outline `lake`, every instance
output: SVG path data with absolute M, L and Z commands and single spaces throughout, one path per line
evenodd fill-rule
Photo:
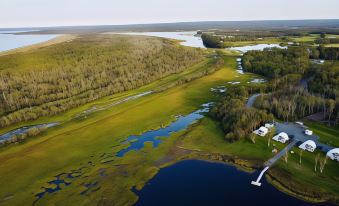
M 35 44 L 47 41 L 59 36 L 60 35 L 16 35 L 12 33 L 14 33 L 20 32 L 18 31 L 6 31 L 2 30 L 1 32 L 0 30 L 0 52 L 7 51 L 18 48 Z M 23 32 L 23 31 L 19 31 L 21 32 Z
M 187 32 L 135 32 L 121 33 L 119 34 L 135 35 L 139 35 L 150 36 L 159 37 L 177 40 L 184 41 L 180 43 L 181 45 L 193 47 L 198 48 L 206 48 L 204 45 L 200 36 L 196 36 L 194 35 L 198 33 L 195 31 L 191 31 Z
M 198 33 L 195 31 L 190 31 L 188 32 L 134 32 L 120 33 L 118 34 L 135 35 L 139 35 L 150 36 L 166 38 L 178 40 L 183 41 L 179 44 L 186 46 L 188 46 L 198 48 L 206 48 L 204 45 L 202 40 L 200 36 L 194 36 Z M 255 45 L 251 45 L 238 47 L 234 47 L 226 48 L 226 49 L 239 51 L 243 53 L 253 50 L 262 50 L 266 48 L 274 48 L 272 47 L 281 48 L 288 48 L 286 47 L 281 46 L 278 44 L 259 44 Z
M 251 181 L 257 178 L 259 172 L 249 173 L 238 170 L 236 167 L 225 164 L 196 160 L 185 160 L 168 167 L 161 169 L 157 175 L 147 183 L 141 191 L 133 191 L 140 197 L 135 206 L 182 206 L 186 205 L 203 206 L 209 205 L 218 206 L 235 205 L 286 206 L 292 206 L 296 205 L 301 206 L 312 206 L 329 205 L 327 204 L 314 204 L 306 202 L 285 194 L 281 192 L 268 183 L 263 178 L 261 187 L 257 187 L 250 184 Z

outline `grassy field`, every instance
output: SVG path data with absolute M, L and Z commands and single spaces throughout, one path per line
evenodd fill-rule
M 328 47 L 339 48 L 339 44 L 326 44 L 325 47 Z
M 320 138 L 320 141 L 327 144 L 331 145 L 334 147 L 339 147 L 339 126 L 330 126 L 315 122 L 307 121 L 306 120 L 305 125 L 312 129 L 316 135 L 317 134 Z
M 284 43 L 281 38 L 263 38 L 265 39 L 254 41 L 245 41 L 233 42 L 229 42 L 225 43 L 225 46 L 228 47 L 234 47 L 250 45 L 261 44 L 277 44 Z M 289 37 L 290 39 L 290 41 L 300 43 L 306 43 L 313 44 L 315 39 L 319 38 L 319 35 L 313 34 L 312 35 L 299 37 Z
M 292 41 L 300 43 L 314 43 L 314 39 L 315 40 L 321 36 L 317 34 L 311 34 L 313 35 L 299 37 L 295 37 L 291 38 L 292 40 Z
M 137 198 L 129 190 L 132 186 L 141 185 L 151 177 L 158 170 L 154 166 L 154 161 L 166 153 L 166 149 L 157 149 L 154 155 L 140 155 L 145 151 L 133 152 L 122 159 L 114 157 L 114 153 L 127 145 L 119 145 L 128 135 L 139 134 L 144 131 L 157 128 L 172 121 L 175 115 L 189 113 L 199 108 L 201 104 L 212 101 L 218 98 L 209 91 L 211 87 L 227 85 L 227 81 L 240 81 L 246 83 L 250 77 L 249 75 L 238 75 L 234 69 L 236 65 L 235 57 L 224 56 L 225 66 L 213 74 L 185 84 L 135 100 L 118 105 L 107 110 L 95 113 L 83 119 L 72 119 L 72 116 L 82 110 L 96 104 L 105 104 L 142 91 L 155 90 L 189 74 L 189 71 L 174 75 L 137 90 L 111 96 L 50 119 L 43 118 L 31 124 L 46 121 L 67 121 L 59 127 L 49 130 L 47 134 L 16 145 L 9 146 L 1 149 L 0 158 L 1 163 L 0 170 L 0 184 L 7 184 L 6 188 L 0 188 L 1 205 L 16 205 L 24 201 L 33 202 L 35 198 L 34 194 L 41 192 L 41 187 L 51 186 L 47 183 L 54 179 L 56 175 L 78 169 L 83 166 L 88 167 L 81 177 L 73 180 L 71 185 L 57 193 L 44 196 L 37 204 L 60 202 L 64 205 L 70 204 L 69 198 L 76 198 L 81 204 L 90 205 L 104 200 L 97 199 L 102 196 L 111 197 L 110 202 L 118 201 L 117 205 L 131 204 Z M 84 184 L 96 180 L 99 169 L 106 169 L 106 176 L 102 178 L 99 192 L 88 196 L 79 196 L 73 194 L 85 189 Z M 192 70 L 208 70 L 208 63 L 192 68 Z M 102 164 L 103 158 L 107 154 L 112 160 L 109 164 Z M 127 170 L 126 176 L 117 174 L 122 173 Z M 121 192 L 127 193 L 121 197 Z
M 265 38 L 265 39 L 254 41 L 243 41 L 229 42 L 225 42 L 224 45 L 226 47 L 237 47 L 250 45 L 263 44 L 279 44 L 283 42 L 278 38 Z

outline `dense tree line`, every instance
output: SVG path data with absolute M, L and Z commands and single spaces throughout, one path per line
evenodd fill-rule
M 250 51 L 245 54 L 242 60 L 242 64 L 245 71 L 260 74 L 267 77 L 271 78 L 275 78 L 280 77 L 287 74 L 303 74 L 308 71 L 309 65 L 309 54 L 306 48 L 298 47 L 289 47 L 288 49 L 270 48 L 264 49 L 264 51 Z
M 249 41 L 255 41 L 262 40 L 262 38 L 258 37 L 255 35 L 237 36 L 232 36 L 222 35 L 211 33 L 203 33 L 201 36 L 203 42 L 206 47 L 213 48 L 223 48 L 228 46 L 224 43 L 230 42 Z
M 339 60 L 339 48 L 325 47 L 322 45 L 318 46 L 320 47 L 314 48 L 309 49 L 310 57 L 310 58 L 315 59 L 333 60 Z
M 171 74 L 181 72 L 191 65 L 195 64 L 203 59 L 203 51 L 196 49 L 179 46 L 168 40 L 149 37 L 140 37 L 109 35 L 84 35 L 70 42 L 63 43 L 29 52 L 14 54 L 0 57 L 0 127 L 6 126 L 17 122 L 36 119 L 42 116 L 53 115 L 108 95 L 136 88 Z
M 339 102 L 332 99 L 326 99 L 319 96 L 313 95 L 306 90 L 302 88 L 298 88 L 291 86 L 286 86 L 285 88 L 269 94 L 260 96 L 256 101 L 254 106 L 257 108 L 266 110 L 268 112 L 273 113 L 277 117 L 285 121 L 293 121 L 315 113 L 320 112 L 324 112 L 324 119 L 337 121 L 336 120 L 338 117 Z
M 321 46 L 318 48 L 319 52 L 319 57 L 320 59 L 331 60 L 339 60 L 339 48 L 335 48 L 329 47 L 329 48 Z
M 225 133 L 225 139 L 228 141 L 233 142 L 245 137 L 249 135 L 256 129 L 261 125 L 268 121 L 273 121 L 273 116 L 269 114 L 264 110 L 261 110 L 253 108 L 246 108 L 246 98 L 248 95 L 248 91 L 243 87 L 235 87 L 228 89 L 227 94 L 223 100 L 215 107 L 213 109 L 211 113 L 216 119 L 220 120 L 222 128 Z
M 252 29 L 248 31 L 213 31 L 215 32 L 205 31 L 207 32 L 200 31 L 196 34 L 203 36 L 201 36 L 204 43 L 206 47 L 213 48 L 222 48 L 227 47 L 227 43 L 233 42 L 250 41 L 263 41 L 268 38 L 280 38 L 284 41 L 293 41 L 288 37 L 294 37 L 309 36 L 309 33 L 307 31 L 283 30 L 276 30 L 272 31 L 264 30 L 253 31 Z
M 337 44 L 339 43 L 339 39 L 335 38 L 319 38 L 315 40 L 315 43 L 318 44 Z
M 328 98 L 335 99 L 339 97 L 339 63 L 334 62 L 332 63 L 329 62 L 324 65 L 318 65 L 311 67 L 311 71 L 310 72 L 312 76 L 312 77 L 308 83 L 310 92 L 317 94 L 323 97 Z
M 259 38 L 272 37 L 278 37 L 282 34 L 272 31 L 262 30 L 264 31 L 217 31 L 213 32 L 213 33 L 219 36 L 240 37 Z
M 212 34 L 203 33 L 201 36 L 203 43 L 206 47 L 211 48 L 223 48 L 223 43 L 220 38 L 220 37 L 217 36 Z
M 227 47 L 227 44 L 224 44 L 230 42 L 249 41 L 256 41 L 263 40 L 262 37 L 258 37 L 258 36 L 254 34 L 241 36 L 239 35 L 233 36 L 223 35 L 211 33 L 203 33 L 201 36 L 203 42 L 206 47 L 211 48 L 223 48 Z
M 277 117 L 286 121 L 295 120 L 319 112 L 323 112 L 324 118 L 331 122 L 338 123 L 339 100 L 338 96 L 339 88 L 339 71 L 336 62 L 332 65 L 328 63 L 322 65 L 316 64 L 310 64 L 310 56 L 315 51 L 300 47 L 293 47 L 286 49 L 267 49 L 263 51 L 250 51 L 245 54 L 243 60 L 243 66 L 245 70 L 272 78 L 267 89 L 270 95 L 261 96 L 256 102 L 255 106 L 268 112 L 272 113 Z

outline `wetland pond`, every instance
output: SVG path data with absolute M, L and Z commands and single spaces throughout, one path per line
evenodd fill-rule
M 158 146 L 162 141 L 159 137 L 169 137 L 173 132 L 177 132 L 181 131 L 185 129 L 196 121 L 204 117 L 204 113 L 208 112 L 210 107 L 213 103 L 202 104 L 202 109 L 200 109 L 185 116 L 178 116 L 176 120 L 167 126 L 156 130 L 151 130 L 144 133 L 140 135 L 133 135 L 128 137 L 126 141 L 123 142 L 123 144 L 128 144 L 130 145 L 126 148 L 121 150 L 115 155 L 118 157 L 122 157 L 128 152 L 133 150 L 135 151 L 139 150 L 143 148 L 145 142 L 152 142 L 154 148 Z

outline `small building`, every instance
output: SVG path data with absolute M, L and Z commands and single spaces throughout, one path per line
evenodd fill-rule
M 265 127 L 269 129 L 273 128 L 274 126 L 274 124 L 272 123 L 265 123 Z
M 305 125 L 303 123 L 303 122 L 298 121 L 296 122 L 295 123 L 301 126 Z
M 333 149 L 329 151 L 328 151 L 326 155 L 332 160 L 335 160 L 339 162 L 339 148 L 334 148 L 336 149 Z
M 288 135 L 284 132 L 282 132 L 272 138 L 274 140 L 282 143 L 286 143 L 289 139 Z
M 315 148 L 316 150 L 316 145 L 314 141 L 310 140 L 308 140 L 306 141 L 299 146 L 300 149 L 305 150 L 310 152 L 314 152 Z
M 311 61 L 313 62 L 311 63 L 320 64 L 324 64 L 325 62 L 325 60 L 319 59 L 315 59 Z
M 262 126 L 262 128 L 261 126 L 258 130 L 258 135 L 261 136 L 266 136 L 266 135 L 268 132 L 268 128 Z
M 306 135 L 313 135 L 313 131 L 311 130 L 306 129 L 305 132 Z

